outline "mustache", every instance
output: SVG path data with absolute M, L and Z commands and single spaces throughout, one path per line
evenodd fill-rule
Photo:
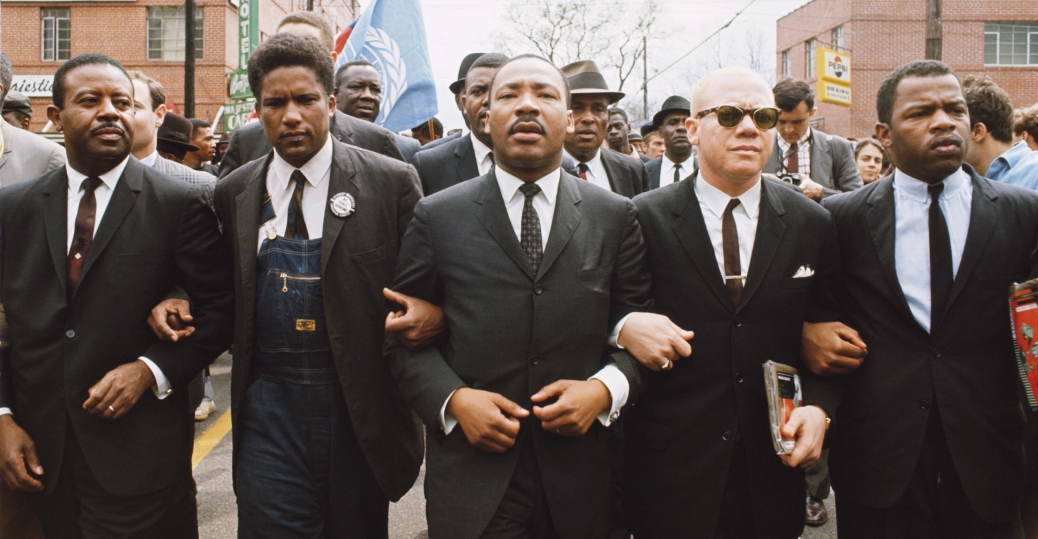
M 521 116 L 514 121 L 509 130 L 510 134 L 516 132 L 516 128 L 519 124 L 528 123 L 536 124 L 540 134 L 544 134 L 547 130 L 537 117 L 530 115 L 525 116 Z M 525 129 L 524 132 L 530 132 Z
M 938 137 L 929 145 L 929 149 L 933 150 L 940 146 L 951 144 L 959 147 L 963 147 L 963 139 L 955 133 L 952 134 L 944 135 Z
M 117 130 L 121 134 L 125 135 L 125 131 L 118 123 L 112 122 L 105 122 L 100 125 L 92 129 L 88 134 L 92 136 L 102 129 L 113 129 Z

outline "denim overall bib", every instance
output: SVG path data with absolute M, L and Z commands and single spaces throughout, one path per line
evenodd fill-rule
M 388 513 L 388 502 L 379 488 L 358 443 L 344 399 L 329 342 L 324 312 L 320 265 L 322 241 L 278 236 L 263 239 L 256 261 L 256 322 L 251 384 L 244 399 L 241 420 L 236 475 L 239 516 L 239 538 L 279 538 L 385 537 L 385 527 L 370 525 L 371 514 Z

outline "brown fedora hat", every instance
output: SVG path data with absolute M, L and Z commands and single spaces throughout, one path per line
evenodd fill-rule
M 561 69 L 568 81 L 571 95 L 580 94 L 601 94 L 607 96 L 610 104 L 618 102 L 626 95 L 621 92 L 610 91 L 605 80 L 594 61 L 587 60 L 571 63 Z

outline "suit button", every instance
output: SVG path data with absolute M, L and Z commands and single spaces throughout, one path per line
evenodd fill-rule
M 67 330 L 65 334 L 67 338 L 71 339 L 75 337 L 75 331 L 70 329 L 71 330 Z
M 930 406 L 930 402 L 926 399 L 923 399 L 918 402 L 918 406 L 923 410 L 928 410 Z
M 735 327 L 742 327 L 742 322 L 741 318 L 738 318 L 738 317 L 734 319 L 734 323 Z
M 533 356 L 532 356 L 530 360 L 533 365 L 538 365 L 540 361 L 540 360 L 539 356 L 535 355 Z
M 619 418 L 619 411 L 614 411 L 609 417 L 609 422 L 614 422 L 618 420 Z
M 744 378 L 741 372 L 736 372 L 735 375 L 735 381 L 740 384 L 744 382 Z
M 536 295 L 540 295 L 543 291 L 543 289 L 540 285 L 536 285 L 534 288 L 534 292 Z
M 730 430 L 726 430 L 722 435 L 722 439 L 723 441 L 727 441 L 731 440 L 732 436 L 732 434 Z
M 937 348 L 933 348 L 932 351 L 932 356 L 935 358 L 939 358 L 941 357 L 941 353 L 940 352 Z

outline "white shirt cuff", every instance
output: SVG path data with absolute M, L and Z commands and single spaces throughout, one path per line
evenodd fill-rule
M 441 407 L 441 411 L 439 417 L 439 425 L 445 434 L 449 435 L 458 422 L 453 416 L 447 413 L 446 409 L 449 402 L 453 395 L 458 390 L 452 391 Z
M 608 345 L 614 347 L 621 349 L 624 349 L 624 347 L 618 344 L 617 340 L 622 329 L 625 323 L 630 316 L 635 313 L 630 313 L 624 317 L 617 323 L 612 332 L 609 336 L 608 341 Z
M 143 356 L 138 358 L 145 363 L 151 371 L 155 379 L 156 383 L 152 388 L 155 395 L 160 401 L 166 398 L 172 393 L 172 389 L 168 380 L 156 364 L 149 359 Z
M 10 408 L 4 407 L 0 409 L 0 416 L 5 415 L 13 415 L 13 413 Z
M 612 400 L 611 408 L 607 411 L 602 411 L 597 417 L 598 421 L 603 425 L 608 427 L 619 418 L 620 410 L 627 402 L 629 395 L 629 383 L 626 377 L 620 370 L 615 363 L 609 363 L 589 379 L 598 379 L 606 386 L 610 393 Z

